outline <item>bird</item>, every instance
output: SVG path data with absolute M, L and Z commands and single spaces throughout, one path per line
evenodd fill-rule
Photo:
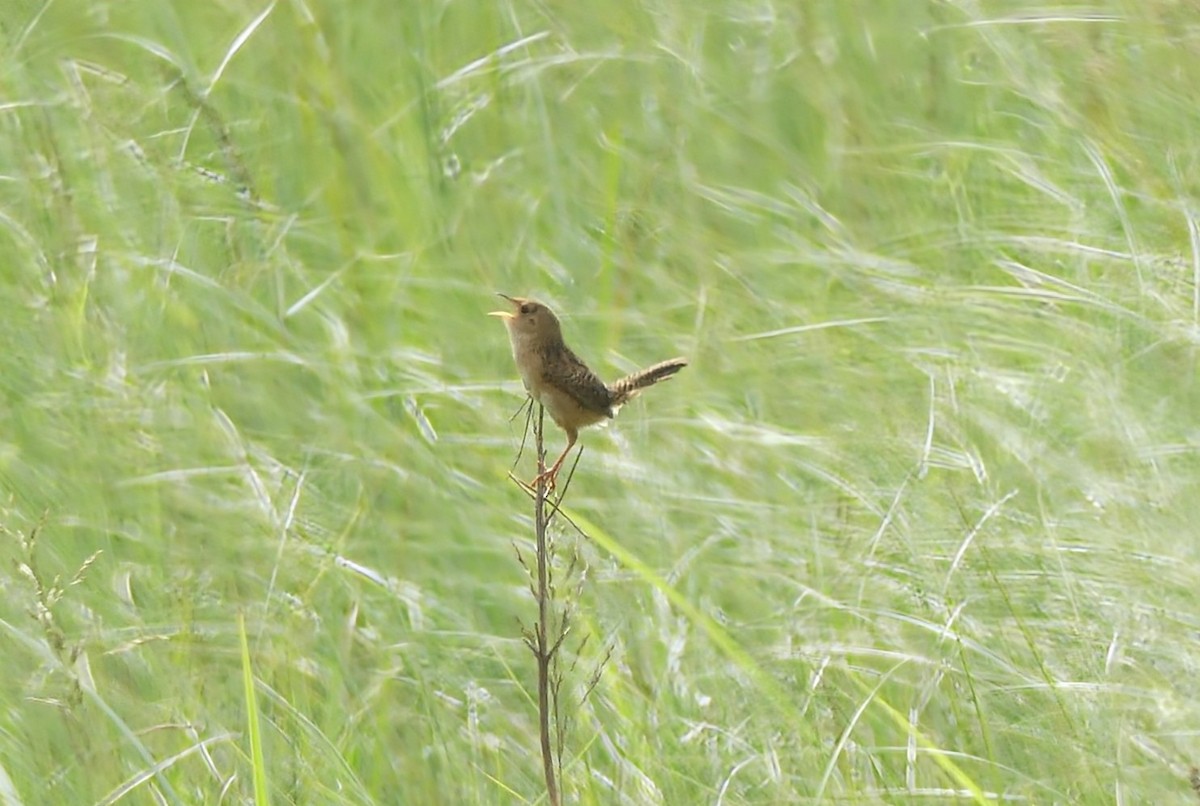
M 531 397 L 543 406 L 567 437 L 566 447 L 549 469 L 540 474 L 530 483 L 531 487 L 544 483 L 551 490 L 565 459 L 577 441 L 580 429 L 613 418 L 621 407 L 644 389 L 672 377 L 689 363 L 683 356 L 666 360 L 606 384 L 565 344 L 559 319 L 548 305 L 533 299 L 500 294 L 511 306 L 511 310 L 493 311 L 488 314 L 502 318 L 509 335 L 514 359 L 525 388 Z

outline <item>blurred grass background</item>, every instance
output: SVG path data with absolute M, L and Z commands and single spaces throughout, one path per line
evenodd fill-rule
M 258 773 L 276 803 L 537 803 L 541 792 L 531 662 L 519 633 L 535 614 L 512 544 L 529 545 L 528 502 L 504 476 L 520 441 L 520 388 L 491 293 L 535 294 L 560 310 L 569 342 L 606 378 L 681 353 L 693 366 L 627 409 L 609 430 L 588 432 L 568 504 L 597 539 L 557 538 L 589 564 L 574 637 L 590 636 L 563 691 L 574 704 L 608 648 L 613 653 L 566 735 L 563 790 L 574 803 L 930 803 L 1004 798 L 1033 803 L 1186 803 L 1196 749 L 1200 462 L 1200 228 L 1199 223 L 1200 21 L 1195 4 L 1162 0 L 1041 6 L 1020 2 L 570 3 L 59 2 L 15 1 L 0 12 L 0 389 L 0 521 L 6 562 L 0 570 L 0 802 L 249 803 Z M 263 765 L 252 762 L 238 623 L 244 614 L 264 743 Z

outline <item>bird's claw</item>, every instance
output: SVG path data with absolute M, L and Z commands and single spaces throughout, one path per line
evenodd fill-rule
M 556 486 L 556 478 L 559 467 L 553 467 L 539 474 L 529 483 L 529 487 L 535 490 L 544 483 L 547 492 L 553 491 Z

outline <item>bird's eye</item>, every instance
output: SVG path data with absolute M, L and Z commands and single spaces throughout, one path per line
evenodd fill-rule
M 526 315 L 533 313 L 535 309 L 534 305 L 529 303 L 521 304 L 520 311 L 521 314 Z

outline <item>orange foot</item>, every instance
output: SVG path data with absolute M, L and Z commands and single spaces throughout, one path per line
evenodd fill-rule
M 556 484 L 556 478 L 560 468 L 556 465 L 535 477 L 529 484 L 532 489 L 536 490 L 540 484 L 545 483 L 547 492 L 555 490 Z

